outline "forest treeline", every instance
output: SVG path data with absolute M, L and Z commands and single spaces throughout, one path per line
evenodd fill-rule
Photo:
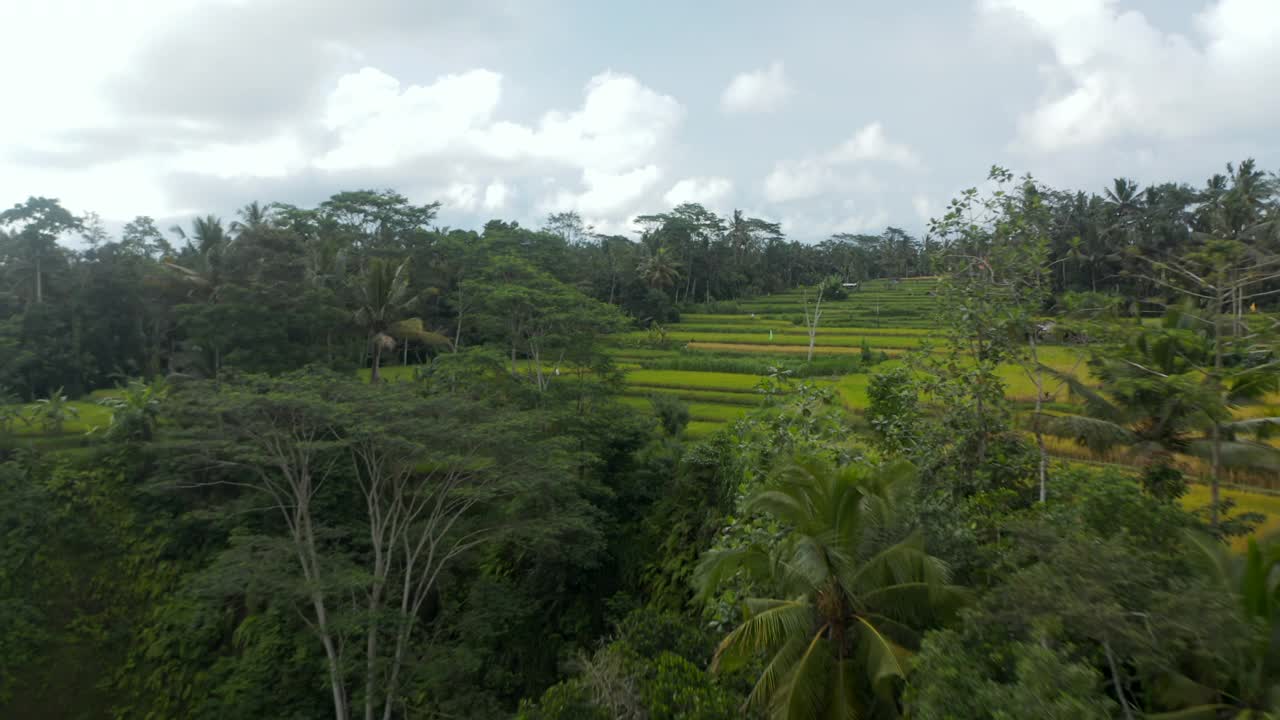
M 209 215 L 163 232 L 148 216 L 134 219 L 114 238 L 93 214 L 76 215 L 53 199 L 31 198 L 0 214 L 0 386 L 30 401 L 61 387 L 73 396 L 129 378 L 178 373 L 211 376 L 227 365 L 250 371 L 276 372 L 318 362 L 341 368 L 372 363 L 371 335 L 381 334 L 414 360 L 499 339 L 495 308 L 483 291 L 499 278 L 538 278 L 539 292 L 579 294 L 619 309 L 628 322 L 646 325 L 677 319 L 678 308 L 777 292 L 834 277 L 847 282 L 937 274 L 955 253 L 936 232 L 919 238 L 892 226 L 879 235 L 839 234 L 816 244 L 789 240 L 779 225 L 736 212 L 724 218 L 694 203 L 637 218 L 638 239 L 592 233 L 573 212 L 553 215 L 538 230 L 495 219 L 478 232 L 436 227 L 437 202 L 418 206 L 392 190 L 340 192 L 314 208 L 252 202 L 228 222 Z M 1055 297 L 1069 291 L 1103 291 L 1136 303 L 1168 295 L 1146 261 L 1179 256 L 1200 247 L 1207 232 L 1274 243 L 1275 187 L 1271 177 L 1246 160 L 1196 188 L 1175 182 L 1142 187 L 1122 178 L 1099 194 L 1040 189 L 1046 212 L 1048 282 Z M 516 354 L 528 354 L 529 342 L 507 337 Z M 420 323 L 395 326 L 412 317 Z
M 1101 194 L 1062 192 L 994 167 L 985 190 L 962 192 L 918 239 L 898 229 L 800 244 L 770 222 L 689 205 L 639 219 L 640 239 L 596 235 L 573 214 L 552 216 L 540 230 L 494 220 L 477 232 L 434 227 L 436 204 L 416 205 L 392 191 L 341 192 L 313 209 L 252 203 L 231 223 L 206 216 L 168 234 L 139 217 L 117 238 L 51 199 L 33 198 L 0 214 L 0 383 L 50 421 L 38 432 L 0 423 L 0 710 L 16 718 L 652 718 L 1266 718 L 1280 711 L 1280 543 L 1249 537 L 1262 519 L 1219 493 L 1229 467 L 1280 471 L 1270 432 L 1279 376 L 1275 303 L 1280 286 L 1280 184 L 1247 160 L 1199 188 L 1118 181 Z M 866 413 L 851 414 L 832 384 L 776 367 L 758 383 L 759 408 L 703 439 L 688 435 L 689 408 L 659 393 L 646 411 L 626 403 L 612 335 L 782 290 L 845 292 L 847 282 L 936 275 L 937 323 L 926 345 L 868 373 Z M 110 386 L 108 426 L 66 433 L 54 416 L 71 397 Z M 1129 451 L 1132 465 L 1101 467 L 1051 457 L 1046 437 Z M 1088 361 L 1074 375 L 1043 360 L 1047 346 L 1069 346 Z M 1026 374 L 1037 391 L 1030 405 L 1005 392 L 1008 367 Z M 1208 502 L 1189 502 L 1189 481 L 1211 482 Z M 1069 385 L 1070 401 L 1047 401 L 1047 382 Z M 1205 478 L 1187 476 L 1185 457 L 1203 458 Z M 392 363 L 414 368 L 378 382 Z M 58 242 L 82 234 L 80 250 Z

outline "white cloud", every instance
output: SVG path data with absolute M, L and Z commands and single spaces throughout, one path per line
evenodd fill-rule
M 633 208 L 661 178 L 661 171 L 656 165 L 648 165 L 625 172 L 613 173 L 591 169 L 584 171 L 582 180 L 587 189 L 581 193 L 562 191 L 543 204 L 543 210 L 550 212 L 573 210 L 592 220 L 591 224 L 600 225 L 598 221 L 618 216 L 620 212 Z
M 932 206 L 931 202 L 927 196 L 922 194 L 912 196 L 911 201 L 912 207 L 919 219 L 926 223 L 933 217 L 932 212 Z
M 426 86 L 412 85 L 402 89 L 400 81 L 376 69 L 366 67 L 358 72 L 342 76 L 328 99 L 323 120 L 324 126 L 338 135 L 339 141 L 335 148 L 317 160 L 316 166 L 322 169 L 335 170 L 394 166 L 409 158 L 438 154 L 469 141 L 471 135 L 487 126 L 501 96 L 501 75 L 481 69 L 445 76 Z
M 721 98 L 721 108 L 727 112 L 739 113 L 746 112 L 767 112 L 779 109 L 790 95 L 791 91 L 782 61 L 775 61 L 768 68 L 741 73 L 735 76 L 723 92 Z
M 510 122 L 499 117 L 505 82 L 502 74 L 481 68 L 441 76 L 422 84 L 407 83 L 373 66 L 334 76 L 316 108 L 283 126 L 238 140 L 196 120 L 155 118 L 156 134 L 145 132 L 134 116 L 116 114 L 98 91 L 109 85 L 109 74 L 129 67 L 124 59 L 84 70 L 89 79 L 79 83 L 74 70 L 82 65 L 50 59 L 50 77 L 60 78 L 60 94 L 49 94 L 38 82 L 26 87 L 19 72 L 16 87 L 30 97 L 28 112 L 0 114 L 0 194 L 18 198 L 34 191 L 61 198 L 77 210 L 94 209 L 115 220 L 141 212 L 162 216 L 188 211 L 165 202 L 164 184 L 174 172 L 197 178 L 286 180 L 307 173 L 322 182 L 329 177 L 394 177 L 396 183 L 434 187 L 448 208 L 465 213 L 508 209 L 514 186 L 537 177 L 553 177 L 571 206 L 604 215 L 632 210 L 661 177 L 660 165 L 685 112 L 680 103 L 626 74 L 607 71 L 589 78 L 577 108 L 548 110 L 531 123 Z M 0 8 L 0 20 L 11 27 L 53 23 L 79 6 L 71 0 L 51 0 L 50 10 Z M 39 44 L 0 43 L 0 67 L 18 67 L 25 61 L 18 55 L 46 56 Z M 82 131 L 67 120 L 88 116 L 99 122 Z M 69 33 L 87 48 L 98 47 L 92 34 Z M 101 188 L 80 190 L 89 167 Z M 99 157 L 88 154 L 104 144 L 118 148 Z M 145 37 L 122 28 L 120 38 Z M 575 178 L 582 178 L 578 189 L 564 185 Z M 113 182 L 101 182 L 100 176 L 109 169 Z M 124 18 L 144 26 L 138 17 L 125 13 Z M 489 183 L 477 182 L 476 175 L 490 175 Z M 627 216 L 618 213 L 606 219 L 619 222 Z M 77 167 L 75 174 L 58 169 Z M 58 101 L 73 95 L 74 103 Z
M 28 150 L 62 152 L 74 144 L 61 135 L 70 128 L 109 127 L 121 121 L 120 114 L 107 99 L 106 89 L 113 78 L 129 70 L 133 51 L 145 38 L 204 5 L 215 4 L 201 0 L 125 0 L 108 3 L 87 3 L 80 0 L 43 0 L 39 2 L 0 2 L 0 27 L 5 29 L 0 48 L 0 73 L 3 77 L 7 111 L 0 113 L 0 204 L 6 205 L 32 194 L 59 198 L 76 212 L 94 208 L 108 218 L 128 218 L 139 213 L 163 214 L 168 208 L 151 157 L 134 157 L 78 167 L 71 171 L 52 163 L 18 162 L 9 157 Z M 225 172 L 226 163 L 212 163 L 208 156 L 199 159 Z
M 495 211 L 500 210 L 505 207 L 509 190 L 506 184 L 496 179 L 485 188 L 483 203 L 484 210 Z
M 569 113 L 554 111 L 547 113 L 531 135 L 531 155 L 580 167 L 614 171 L 636 166 L 650 159 L 652 153 L 668 141 L 683 117 L 683 107 L 674 98 L 651 90 L 629 75 L 606 72 L 593 77 L 587 84 L 582 109 Z
M 240 143 L 213 143 L 178 152 L 174 157 L 170 166 L 175 169 L 222 178 L 252 177 L 279 178 L 288 176 L 306 167 L 309 161 L 296 135 L 283 134 L 260 141 L 251 141 Z
M 850 138 L 831 149 L 799 160 L 778 162 L 764 181 L 765 198 L 773 202 L 785 202 L 814 197 L 832 191 L 865 191 L 877 189 L 881 185 L 865 166 L 872 163 L 895 166 L 906 169 L 918 169 L 921 164 L 917 154 L 910 146 L 890 141 L 880 122 L 872 122 L 855 132 Z
M 502 76 L 483 69 L 444 77 L 427 86 L 407 86 L 377 69 L 367 68 L 342 77 L 328 99 L 324 123 L 338 138 L 338 145 L 319 160 L 317 166 L 327 170 L 397 167 L 413 161 L 440 159 L 464 172 L 475 164 L 495 165 L 516 176 L 542 169 L 550 173 L 568 169 L 581 174 L 583 190 L 561 190 L 542 205 L 560 210 L 574 209 L 586 215 L 613 217 L 637 204 L 659 179 L 662 171 L 653 161 L 670 140 L 683 116 L 683 107 L 672 98 L 649 89 L 632 76 L 607 71 L 592 78 L 585 87 L 582 107 L 572 111 L 549 110 L 534 126 L 493 119 L 502 95 Z M 508 195 L 507 184 L 495 180 L 482 190 L 468 181 L 459 181 L 445 193 L 450 206 L 463 211 L 503 209 Z
M 733 184 L 728 178 L 720 177 L 687 177 L 676 182 L 663 197 L 664 201 L 669 205 L 674 206 L 684 203 L 698 203 L 707 206 L 716 206 L 732 192 Z
M 178 0 L 171 2 L 129 0 L 107 3 L 88 3 L 75 0 L 43 0 L 39 2 L 0 2 L 0 27 L 5 28 L 4 41 L 0 43 L 0 68 L 4 68 L 5 94 L 9 103 L 23 111 L 0 113 L 0 131 L 8 138 L 19 132 L 43 134 L 93 117 L 98 120 L 113 119 L 103 90 L 112 77 L 128 70 L 131 54 L 121 50 L 135 47 L 149 34 L 209 2 Z
M 766 178 L 764 187 L 766 198 L 773 202 L 784 202 L 812 197 L 821 194 L 835 182 L 836 176 L 833 170 L 820 161 L 811 159 L 794 162 L 779 162 Z
M 879 233 L 890 223 L 889 214 L 881 207 L 873 211 L 867 212 L 852 211 L 847 214 L 836 214 L 832 216 L 816 216 L 812 213 L 784 216 L 782 220 L 783 230 L 793 237 L 808 240 L 819 240 L 838 233 Z
M 882 124 L 877 121 L 868 124 L 859 130 L 849 139 L 837 146 L 827 157 L 829 164 L 843 164 L 874 160 L 880 160 L 903 167 L 912 168 L 919 165 L 919 159 L 915 152 L 908 146 L 890 141 L 884 131 Z
M 475 211 L 477 204 L 477 189 L 475 185 L 470 183 L 456 182 L 448 186 L 443 193 L 445 206 L 467 212 Z
M 406 158 L 448 154 L 504 162 L 546 161 L 578 169 L 590 168 L 615 172 L 642 164 L 670 138 L 683 116 L 683 108 L 675 99 L 647 88 L 632 76 L 607 71 L 592 78 L 585 87 L 583 105 L 575 111 L 550 110 L 533 126 L 491 119 L 502 96 L 502 75 L 482 69 L 445 77 L 428 86 L 403 86 L 394 78 L 371 67 L 342 77 L 329 97 L 325 123 L 341 140 L 322 162 L 325 167 L 376 167 L 401 162 Z
M 1179 139 L 1269 125 L 1280 108 L 1280 95 L 1262 90 L 1280 85 L 1280 5 L 1273 0 L 1218 0 L 1194 17 L 1192 36 L 1157 30 L 1140 11 L 1122 10 L 1114 0 L 1078 0 L 1070 3 L 1029 0 L 982 0 L 981 7 L 985 13 L 1002 13 L 1018 18 L 1053 51 L 1053 63 L 1044 70 L 1049 86 L 1036 107 L 1020 117 L 1018 143 L 1035 151 L 1055 151 L 1098 144 L 1127 136 Z

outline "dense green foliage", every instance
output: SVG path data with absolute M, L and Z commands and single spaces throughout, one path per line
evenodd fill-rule
M 49 199 L 34 198 L 0 214 L 0 709 L 4 716 L 63 718 L 820 718 L 1261 718 L 1280 714 L 1280 542 L 1249 535 L 1260 519 L 1218 495 L 1230 472 L 1275 473 L 1280 219 L 1275 181 L 1247 162 L 1198 188 L 1118 182 L 1101 195 L 1061 192 L 995 168 L 988 193 L 963 192 L 920 242 L 898 229 L 807 245 L 785 239 L 780 226 L 736 212 L 724 219 L 695 204 L 639 218 L 640 239 L 592 234 L 574 214 L 553 215 L 539 231 L 495 220 L 478 232 L 434 228 L 435 204 L 417 205 L 391 192 L 342 192 L 314 208 L 251 204 L 230 225 L 206 216 L 165 237 L 147 217 L 130 222 L 118 240 Z M 1107 468 L 1066 461 L 1048 450 L 1057 438 L 1132 461 Z M 1187 506 L 1190 480 L 1209 483 L 1209 505 Z M 79 230 L 88 244 L 74 251 L 57 240 Z M 1032 397 L 1011 397 L 1011 370 Z M 1079 368 L 1057 363 L 1069 348 Z

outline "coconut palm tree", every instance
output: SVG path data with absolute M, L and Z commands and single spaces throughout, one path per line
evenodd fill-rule
M 1246 436 L 1251 433 L 1262 437 L 1280 424 L 1278 417 L 1232 418 L 1233 409 L 1261 398 L 1277 384 L 1274 372 L 1268 368 L 1237 373 L 1230 386 L 1222 390 L 1202 371 L 1207 357 L 1213 356 L 1210 341 L 1202 333 L 1178 327 L 1180 313 L 1170 312 L 1163 331 L 1139 333 L 1114 356 L 1095 359 L 1093 372 L 1102 383 L 1102 390 L 1092 388 L 1073 375 L 1046 367 L 1045 371 L 1058 377 L 1081 402 L 1082 413 L 1063 415 L 1036 414 L 1030 417 L 1030 425 L 1046 434 L 1073 440 L 1097 453 L 1126 446 L 1131 456 L 1145 462 L 1165 462 L 1170 453 L 1184 453 L 1203 457 L 1211 455 L 1210 431 L 1216 425 L 1223 436 L 1219 444 L 1222 466 L 1280 469 L 1280 451 L 1262 442 L 1250 441 Z
M 784 473 L 777 484 L 755 495 L 749 508 L 773 517 L 786 529 L 775 547 L 752 546 L 707 554 L 694 578 L 704 596 L 716 591 L 722 581 L 739 573 L 772 596 L 746 600 L 745 620 L 720 643 L 712 666 L 717 669 L 761 656 L 765 665 L 746 703 L 767 708 L 772 718 L 861 717 L 898 717 L 898 694 L 905 680 L 904 660 L 925 626 L 954 609 L 964 597 L 963 590 L 948 583 L 948 569 L 942 561 L 928 554 L 918 531 L 897 542 L 880 542 L 894 525 L 898 509 L 913 485 L 914 469 L 905 462 L 877 468 L 858 464 L 837 468 L 820 461 L 798 460 Z
M 1233 598 L 1244 622 L 1259 629 L 1258 635 L 1239 652 L 1226 657 L 1228 672 L 1205 678 L 1174 676 L 1185 698 L 1197 697 L 1179 710 L 1162 714 L 1147 714 L 1147 718 L 1166 718 L 1173 720 L 1198 717 L 1243 720 L 1262 720 L 1275 717 L 1280 708 L 1280 563 L 1280 545 L 1274 537 L 1261 541 L 1250 539 L 1243 555 L 1233 551 L 1217 539 L 1189 530 L 1187 535 L 1193 558 L 1204 578 L 1226 597 Z
M 186 243 L 180 262 L 164 261 L 165 266 L 178 273 L 189 283 L 202 291 L 211 302 L 216 302 L 221 283 L 224 258 L 234 238 L 216 215 L 208 215 L 193 219 L 190 234 L 176 224 L 169 229 Z
M 354 287 L 357 307 L 354 313 L 354 320 L 367 334 L 371 348 L 371 383 L 379 383 L 382 352 L 395 348 L 397 339 L 407 340 L 411 339 L 435 345 L 449 345 L 448 340 L 440 334 L 426 330 L 420 317 L 402 317 L 418 297 L 411 293 L 407 260 L 396 263 L 384 258 L 371 258 L 355 280 Z
M 257 201 L 253 201 L 238 210 L 237 214 L 239 218 L 230 224 L 230 234 L 237 238 L 244 235 L 252 235 L 271 226 L 274 220 L 274 205 L 263 205 Z
M 642 258 L 637 270 L 648 286 L 652 288 L 668 288 L 674 285 L 680 276 L 680 272 L 674 259 L 666 247 L 661 247 Z

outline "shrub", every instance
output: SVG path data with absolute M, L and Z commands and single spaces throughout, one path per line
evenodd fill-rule
M 899 367 L 873 374 L 867 387 L 868 405 L 866 416 L 882 447 L 892 452 L 899 452 L 914 445 L 918 431 L 919 415 L 917 386 L 910 370 L 904 367 Z
M 820 284 L 819 289 L 821 290 L 823 299 L 832 301 L 845 300 L 848 296 L 848 292 L 843 286 L 843 279 L 837 275 L 833 275 L 828 277 Z
M 690 421 L 690 413 L 689 406 L 677 397 L 669 394 L 652 394 L 649 399 L 660 424 L 667 435 L 671 437 L 678 437 L 683 431 Z

